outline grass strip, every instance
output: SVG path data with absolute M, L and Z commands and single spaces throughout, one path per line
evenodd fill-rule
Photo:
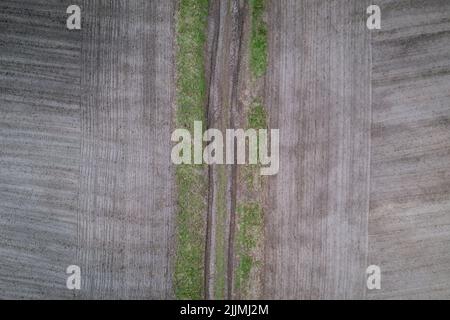
M 202 299 L 204 295 L 203 280 L 204 280 L 205 226 L 204 215 L 206 208 L 207 180 L 204 165 L 179 165 L 176 170 L 176 179 L 178 191 L 177 238 L 174 277 L 175 298 L 180 299 Z M 176 99 L 177 103 L 176 122 L 177 128 L 185 128 L 193 132 L 194 121 L 205 121 L 205 107 L 206 87 L 204 57 L 204 46 L 206 39 L 206 33 L 208 10 L 208 0 L 179 0 L 179 6 L 177 11 L 176 38 L 177 45 L 176 64 L 177 73 L 176 86 Z
M 237 249 L 239 257 L 239 263 L 236 272 L 236 283 L 235 281 L 236 288 L 245 294 L 245 288 L 247 287 L 251 270 L 255 266 L 260 262 L 255 260 L 252 255 L 252 252 L 258 243 L 262 234 L 263 224 L 263 211 L 260 204 L 256 202 L 247 202 L 239 205 L 237 211 L 239 222 L 239 226 L 236 239 L 238 244 Z

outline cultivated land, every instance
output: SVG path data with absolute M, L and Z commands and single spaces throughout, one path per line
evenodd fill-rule
M 0 298 L 127 299 L 240 299 L 251 298 L 296 299 L 325 299 L 450 298 L 450 99 L 450 3 L 445 0 L 380 0 L 382 30 L 366 29 L 368 0 L 219 0 L 132 0 L 81 0 L 77 3 L 57 0 L 1 0 L 0 5 Z M 174 167 L 171 163 L 171 132 L 176 128 L 192 129 L 195 120 L 204 121 L 204 128 L 280 128 L 280 169 L 277 176 L 261 178 L 258 166 L 186 165 Z M 80 4 L 84 23 L 81 31 L 68 31 L 65 26 L 68 5 Z M 65 269 L 74 263 L 82 269 L 82 291 L 67 291 Z M 381 290 L 367 291 L 365 269 L 373 263 L 382 268 Z
M 370 89 L 370 34 L 365 25 L 367 1 L 356 0 L 339 2 L 304 0 L 272 1 L 269 10 L 269 58 L 267 101 L 271 127 L 280 128 L 280 173 L 269 180 L 269 207 L 266 218 L 266 247 L 265 294 L 266 298 L 303 299 L 364 298 L 369 195 L 370 131 L 371 112 Z
M 169 1 L 96 1 L 84 0 L 83 7 L 87 15 L 83 32 L 82 54 L 81 105 L 81 163 L 79 199 L 77 258 L 87 276 L 81 296 L 93 298 L 172 298 L 172 265 L 171 256 L 174 225 L 175 204 L 173 195 L 174 185 L 174 174 L 170 160 L 171 145 L 162 141 L 169 141 L 172 129 L 172 108 L 174 96 L 174 61 L 173 57 L 174 5 Z
M 65 288 L 66 278 L 65 271 L 68 265 L 75 263 L 76 255 L 80 153 L 80 127 L 81 33 L 69 33 L 64 24 L 67 5 L 58 1 L 18 1 L 0 1 L 0 218 L 0 298 L 28 299 L 33 298 L 70 298 L 73 294 Z
M 173 57 L 174 3 L 169 1 L 81 1 L 84 15 L 82 32 L 68 31 L 65 26 L 67 1 L 21 1 L 1 1 L 0 104 L 0 213 L 1 235 L 0 297 L 5 298 L 70 298 L 74 293 L 65 288 L 67 265 L 78 264 L 82 271 L 82 290 L 76 293 L 75 298 L 173 298 L 171 253 L 173 246 L 175 203 L 173 195 L 174 179 L 170 161 L 173 91 Z
M 383 290 L 369 293 L 368 298 L 385 299 L 450 299 L 450 89 L 450 3 L 444 0 L 422 1 L 383 1 L 379 4 L 384 11 L 383 30 L 372 37 L 373 62 L 372 69 L 373 110 L 371 168 L 371 189 L 369 223 L 369 261 L 379 265 L 384 271 Z
M 281 172 L 268 183 L 272 206 L 266 219 L 266 298 L 402 298 L 450 298 L 450 257 L 448 252 L 450 219 L 449 190 L 450 137 L 449 62 L 450 25 L 448 20 L 449 6 L 448 1 L 380 1 L 382 16 L 382 30 L 370 31 L 365 28 L 365 9 L 369 3 L 365 1 L 343 1 L 339 3 L 303 0 L 299 1 L 271 2 L 269 14 L 269 45 L 270 49 L 268 105 L 272 125 L 281 129 Z M 382 271 L 382 290 L 365 292 L 364 269 L 371 264 L 379 265 Z

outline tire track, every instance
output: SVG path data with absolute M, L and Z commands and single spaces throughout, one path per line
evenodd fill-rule
M 209 17 L 208 30 L 207 59 L 206 63 L 208 84 L 208 121 L 207 128 L 220 129 L 223 133 L 226 129 L 235 127 L 236 109 L 238 94 L 238 84 L 239 60 L 241 43 L 243 18 L 242 13 L 244 2 L 237 0 L 211 1 Z M 234 253 L 233 249 L 235 222 L 236 198 L 236 166 L 212 165 L 209 169 L 209 191 L 208 202 L 206 250 L 205 263 L 205 299 L 213 299 L 217 296 L 230 298 L 232 293 L 234 264 Z M 216 273 L 217 264 L 224 265 L 224 269 Z M 224 288 L 219 282 L 225 281 Z M 216 292 L 218 286 L 220 292 Z

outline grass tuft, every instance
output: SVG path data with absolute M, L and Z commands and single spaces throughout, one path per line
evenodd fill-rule
M 249 128 L 258 129 L 266 129 L 267 127 L 267 115 L 264 106 L 257 100 L 253 102 L 253 103 L 250 107 L 250 109 L 248 113 L 248 124 Z
M 226 244 L 227 240 L 225 236 L 227 205 L 226 201 L 227 183 L 226 166 L 222 165 L 217 166 L 218 176 L 218 185 L 217 203 L 216 228 L 215 269 L 215 298 L 220 300 L 225 298 L 225 285 L 226 281 L 225 277 L 226 271 Z
M 266 4 L 266 0 L 250 0 L 250 4 L 252 21 L 251 33 L 250 46 L 250 68 L 253 74 L 257 78 L 262 76 L 265 74 L 267 67 L 267 26 L 263 18 Z
M 263 211 L 259 203 L 255 202 L 249 202 L 238 205 L 237 211 L 239 222 L 239 227 L 237 231 L 237 252 L 239 256 L 239 263 L 236 272 L 236 283 L 235 283 L 237 290 L 245 290 L 245 288 L 248 284 L 250 273 L 254 265 L 258 263 L 252 256 L 252 252 L 257 244 L 262 233 L 263 223 Z

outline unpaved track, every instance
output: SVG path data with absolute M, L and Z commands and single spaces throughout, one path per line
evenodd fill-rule
M 206 65 L 207 69 L 206 74 L 208 81 L 208 104 L 207 108 L 208 118 L 208 128 L 220 129 L 223 133 L 227 129 L 235 127 L 237 107 L 239 58 L 240 51 L 244 2 L 239 0 L 225 0 L 223 1 L 211 1 L 208 23 L 208 36 Z M 232 276 L 234 267 L 233 261 L 234 257 L 233 249 L 234 233 L 234 221 L 236 206 L 236 167 L 220 165 L 209 166 L 209 186 L 205 270 L 205 297 L 210 300 L 217 297 L 215 290 L 219 281 L 224 281 L 223 298 L 231 297 L 233 282 Z M 222 274 L 216 273 L 217 265 L 224 263 Z M 224 260 L 218 262 L 218 256 Z M 221 276 L 225 280 L 218 280 Z
M 382 290 L 369 293 L 369 298 L 424 299 L 450 299 L 450 93 L 450 2 L 445 0 L 419 1 L 400 1 L 382 0 L 379 4 L 383 13 L 382 30 L 373 35 L 373 116 L 371 186 L 369 237 L 369 260 L 382 268 Z
M 370 117 L 370 35 L 365 25 L 367 1 L 355 0 L 337 1 L 289 0 L 285 1 L 269 1 L 269 69 L 266 99 L 270 118 L 270 128 L 280 128 L 280 170 L 277 176 L 269 180 L 269 207 L 266 213 L 266 244 L 265 297 L 291 299 L 364 298 L 368 208 Z
M 171 257 L 174 213 L 173 188 L 174 181 L 170 158 L 170 139 L 173 104 L 173 23 L 174 1 L 128 1 L 80 0 L 83 12 L 83 30 L 70 32 L 65 28 L 66 9 L 69 3 L 58 1 L 1 1 L 0 110 L 1 115 L 0 130 L 0 298 L 69 298 L 75 294 L 65 289 L 67 265 L 78 264 L 82 270 L 82 290 L 76 293 L 75 298 L 172 298 Z

